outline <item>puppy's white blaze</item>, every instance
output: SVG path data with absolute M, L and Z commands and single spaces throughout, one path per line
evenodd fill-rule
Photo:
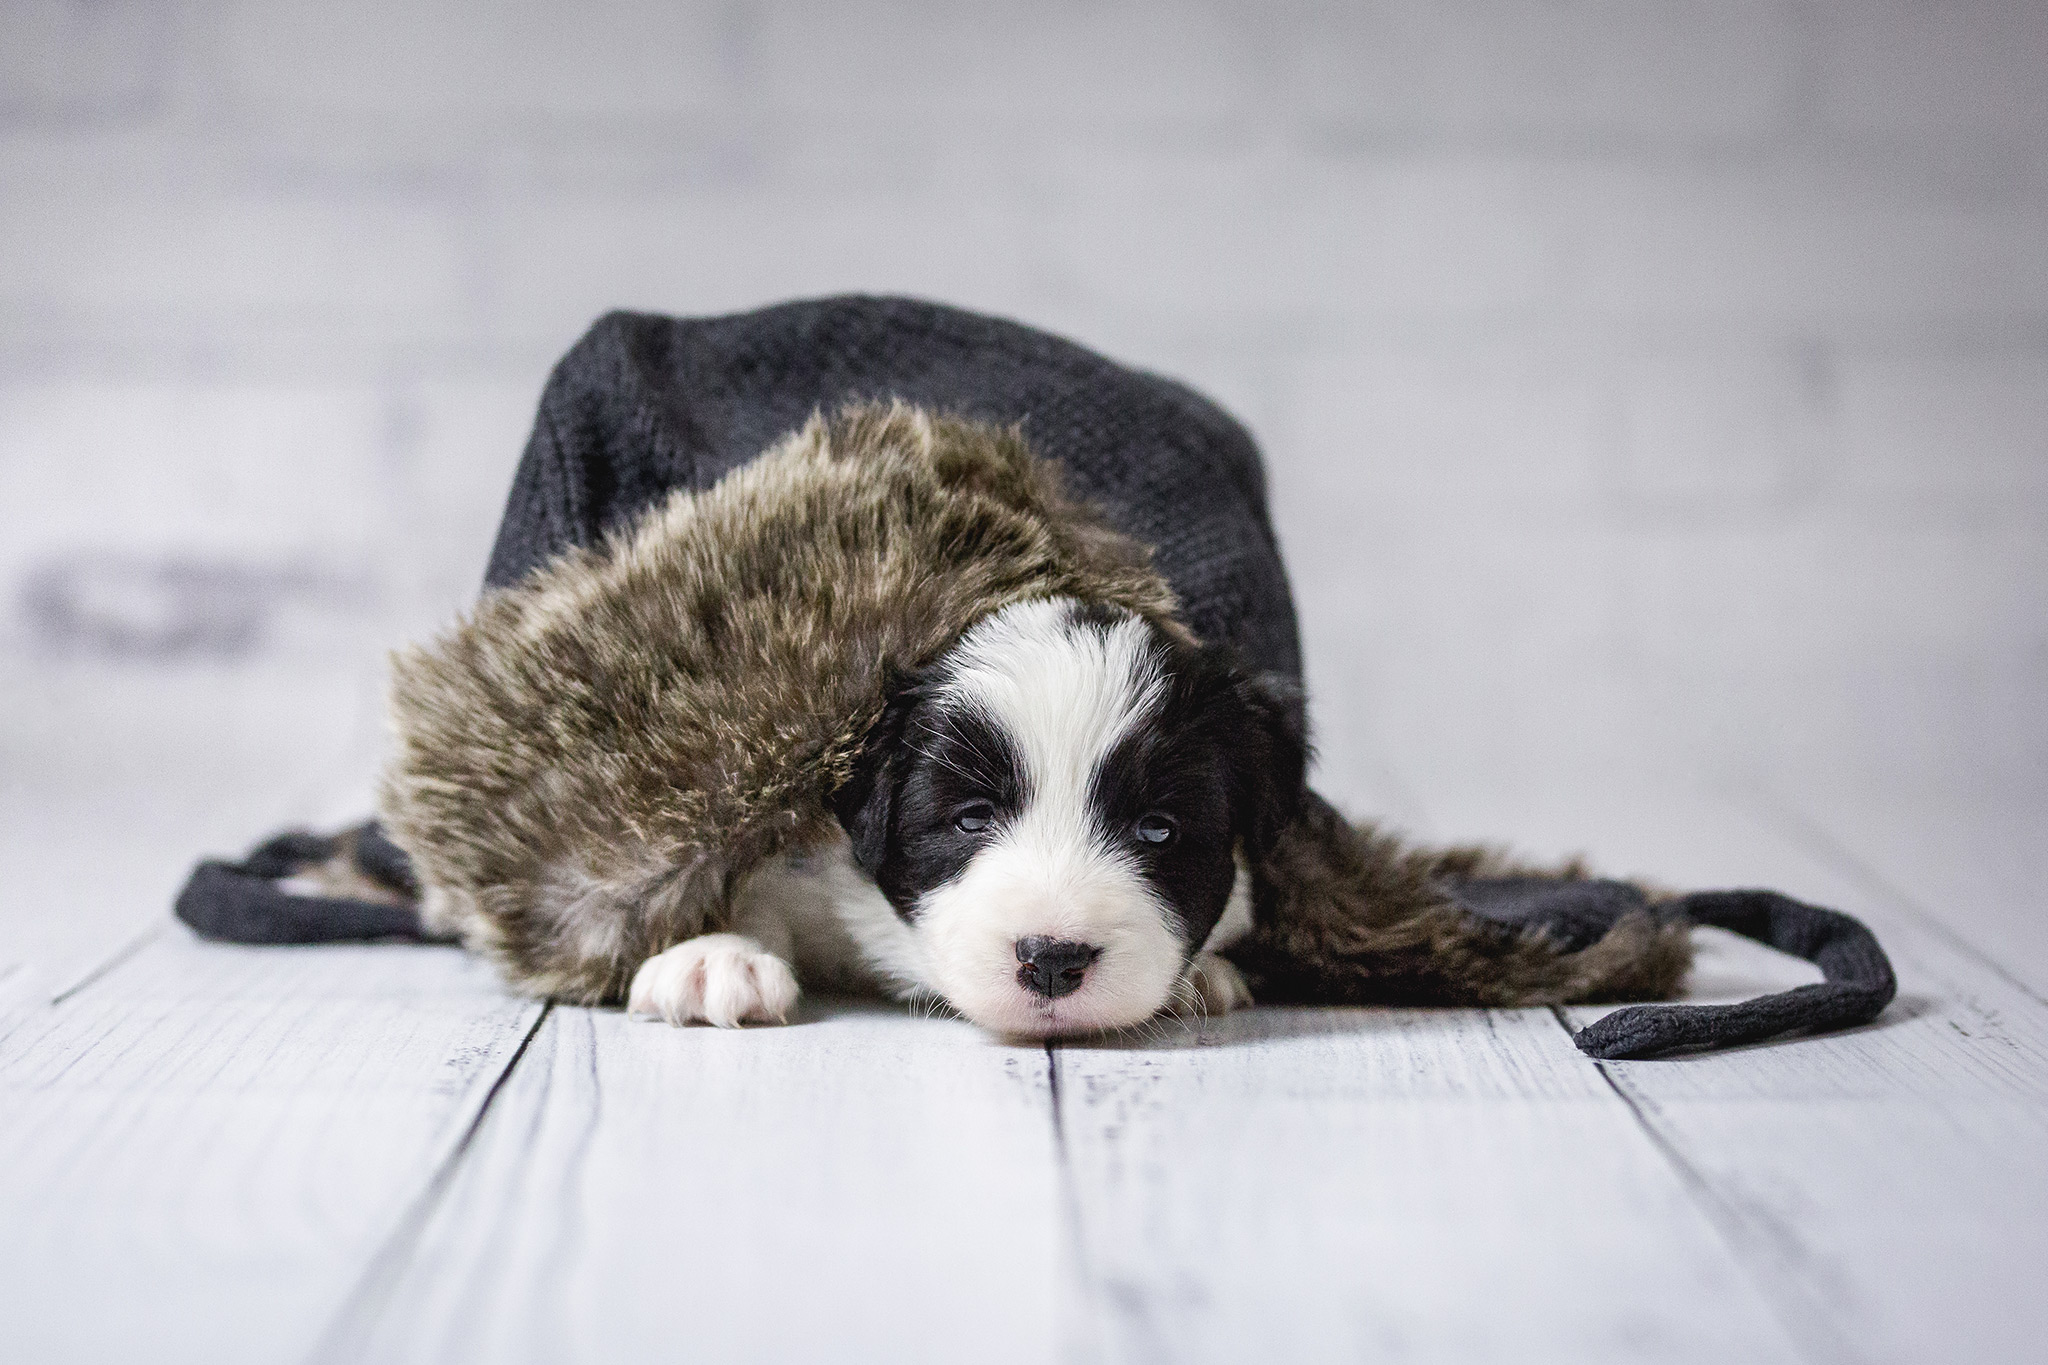
M 942 690 L 945 695 L 983 711 L 1018 747 L 1032 785 L 1033 800 L 1054 799 L 1085 823 L 1087 789 L 1099 764 L 1118 740 L 1160 700 L 1165 681 L 1148 649 L 1149 628 L 1137 617 L 1124 618 L 1105 628 L 1073 628 L 1073 602 L 1056 600 L 1016 603 L 981 623 L 956 647 L 954 671 Z
M 1111 750 L 1161 699 L 1165 683 L 1148 648 L 1148 628 L 1136 618 L 1075 628 L 1071 603 L 1035 602 L 1008 607 L 972 631 L 958 648 L 956 669 L 943 688 L 952 701 L 979 709 L 1015 745 L 1027 783 L 1024 809 L 978 852 L 959 876 L 921 898 L 916 921 L 932 986 L 971 1019 L 996 1030 L 1036 1036 L 1120 1027 L 1148 1019 L 1166 1003 L 1182 971 L 1185 950 L 1171 909 L 1158 897 L 1129 856 L 1106 843 L 1093 820 L 1088 795 L 1096 773 Z M 1017 939 L 1039 935 L 1088 943 L 1102 950 L 1076 991 L 1051 1001 L 1018 982 Z

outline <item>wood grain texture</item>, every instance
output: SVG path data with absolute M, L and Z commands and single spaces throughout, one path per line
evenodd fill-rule
M 0 1339 L 22 1360 L 568 1360 L 659 1353 L 710 1359 L 1213 1359 L 1930 1361 L 2027 1358 L 2048 1327 L 2032 1285 L 2048 1251 L 2048 1013 L 2041 1003 L 2040 908 L 2026 871 L 2036 806 L 1875 805 L 1806 790 L 1728 801 L 1665 787 L 1598 793 L 1401 785 L 1402 804 L 1434 837 L 1500 836 L 1535 852 L 1589 851 L 1601 866 L 1685 885 L 1772 884 L 1868 918 L 1901 968 L 1902 997 L 1878 1026 L 1851 1034 L 1673 1061 L 1593 1065 L 1547 1012 L 1262 1011 L 1116 1045 L 1008 1048 L 954 1022 L 828 1003 L 791 1030 L 673 1030 L 602 1012 L 539 1013 L 458 953 L 414 948 L 247 950 L 197 944 L 160 912 L 183 859 L 238 819 L 257 832 L 270 809 L 318 822 L 359 811 L 374 727 L 327 727 L 320 772 L 178 806 L 178 774 L 141 774 L 114 804 L 59 786 L 47 805 L 8 792 L 10 857 L 40 860 L 0 920 Z M 1696 998 L 1733 999 L 1813 978 L 1813 969 L 1722 934 L 1705 934 Z M 217 794 L 261 769 L 292 708 L 280 702 L 241 752 L 216 757 Z
M 1102 1360 L 1783 1361 L 1798 1358 L 1768 1306 L 1655 1145 L 1546 1011 L 1261 1010 L 1212 1022 L 1144 1048 L 1061 1046 L 1055 1051 L 1062 1121 Z
M 201 944 L 173 927 L 65 999 L 15 1014 L 0 1039 L 0 1336 L 10 1360 L 264 1362 L 292 1359 L 309 1348 L 380 1242 L 452 1154 L 540 1009 L 505 995 L 480 965 L 453 951 L 416 948 L 236 949 Z
M 29 993 L 52 999 L 104 965 L 107 957 L 167 922 L 167 909 L 197 857 L 236 856 L 282 826 L 357 819 L 367 810 L 381 742 L 381 663 L 372 648 L 353 658 L 143 667 L 83 659 L 26 657 L 0 641 L 0 694 L 9 698 L 8 724 L 0 727 L 0 864 L 9 870 L 0 894 L 0 992 L 12 973 Z
M 608 1011 L 556 1008 L 499 1097 L 434 1213 L 371 1279 L 333 1326 L 318 1358 L 329 1361 L 600 1361 L 652 1357 L 715 1361 L 1042 1361 L 1060 1353 L 1070 1277 L 1044 1049 L 1001 1045 L 968 1025 L 875 1006 L 810 1006 L 793 1026 L 742 1030 L 678 1029 Z
M 1774 805 L 1666 795 L 1654 799 L 1552 804 L 1546 819 L 1585 832 L 1597 861 L 1609 867 L 1652 867 L 1686 885 L 1770 884 L 1866 918 L 1900 971 L 1900 998 L 1875 1025 L 1849 1033 L 1679 1059 L 1601 1064 L 1600 1070 L 1625 1098 L 1813 1360 L 1827 1363 L 2031 1359 L 2048 1333 L 2048 1311 L 2036 1289 L 2048 1254 L 2048 1009 L 1961 932 L 1873 885 L 1859 870 L 1830 864 Z M 1443 822 L 1468 833 L 1482 827 L 1484 803 L 1438 802 Z M 1574 1026 L 1598 1016 L 1598 1010 L 1571 1010 Z

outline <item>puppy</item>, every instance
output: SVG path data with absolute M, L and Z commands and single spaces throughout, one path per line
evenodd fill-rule
M 1132 612 L 1060 598 L 1017 603 L 983 619 L 934 664 L 900 685 L 833 801 L 844 839 L 769 863 L 736 894 L 732 931 L 691 938 L 645 961 L 631 981 L 629 1009 L 671 1021 L 725 1025 L 786 1019 L 803 984 L 938 1002 L 1005 1036 L 1052 1037 L 1128 1028 L 1169 1009 L 1230 1010 L 1251 1001 L 1241 975 L 1219 952 L 1252 927 L 1248 863 L 1294 815 L 1306 758 L 1298 700 L 1283 681 L 1245 675 L 1216 650 L 1188 645 Z

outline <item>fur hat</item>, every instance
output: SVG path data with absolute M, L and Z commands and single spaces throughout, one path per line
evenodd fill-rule
M 680 489 L 594 550 L 571 550 L 511 587 L 488 594 L 451 634 L 395 657 L 391 707 L 399 746 L 381 788 L 382 821 L 428 888 L 427 919 L 494 956 L 522 989 L 577 1002 L 617 1001 L 645 957 L 716 926 L 733 882 L 779 850 L 816 841 L 835 828 L 825 800 L 844 779 L 895 678 L 930 662 L 978 619 L 1018 600 L 1059 595 L 1123 607 L 1181 633 L 1173 595 L 1144 550 L 1063 493 L 1056 467 L 1033 456 L 1018 433 L 895 406 L 854 406 L 829 421 L 819 418 L 703 493 Z M 592 922 L 616 927 L 603 938 L 564 939 Z M 571 913 L 595 898 L 612 914 Z
M 812 844 L 837 828 L 826 806 L 900 677 L 933 660 L 979 619 L 1017 601 L 1058 595 L 1125 608 L 1286 680 L 1299 675 L 1292 606 L 1265 507 L 1263 469 L 1245 431 L 1194 392 L 1014 324 L 908 300 L 843 298 L 708 320 L 612 314 L 557 366 L 518 474 L 482 600 L 451 632 L 394 660 L 396 752 L 381 789 L 382 821 L 338 837 L 280 835 L 238 863 L 203 861 L 178 899 L 178 915 L 210 937 L 262 943 L 419 932 L 461 936 L 530 992 L 579 1003 L 619 1002 L 638 964 L 679 941 L 721 927 L 736 881 L 777 851 Z M 1826 982 L 1736 1005 L 1639 1007 L 1612 1013 L 1577 1036 L 1597 1056 L 1634 1056 L 1858 1023 L 1876 1016 L 1895 990 L 1884 952 L 1856 920 L 1764 890 L 1666 894 L 1479 849 L 1420 850 L 1303 792 L 1298 815 L 1252 865 L 1254 928 L 1227 951 L 1264 1002 L 1514 1005 L 1670 997 L 1683 982 L 1692 924 L 1721 925 L 1820 963 Z M 324 882 L 325 898 L 283 892 L 292 876 Z M 921 402 L 851 402 L 879 392 Z

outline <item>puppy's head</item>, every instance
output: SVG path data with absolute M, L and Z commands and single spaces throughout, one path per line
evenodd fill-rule
M 902 954 L 924 987 L 989 1029 L 1030 1037 L 1083 1033 L 1135 1024 L 1159 1012 L 1223 914 L 1237 875 L 1237 853 L 1256 859 L 1291 816 L 1302 788 L 1305 753 L 1298 700 L 1285 684 L 1246 675 L 1213 650 L 1185 646 L 1135 614 L 1058 599 L 1014 605 L 981 621 L 940 661 L 896 694 L 834 802 L 859 866 L 876 881 L 901 921 Z

